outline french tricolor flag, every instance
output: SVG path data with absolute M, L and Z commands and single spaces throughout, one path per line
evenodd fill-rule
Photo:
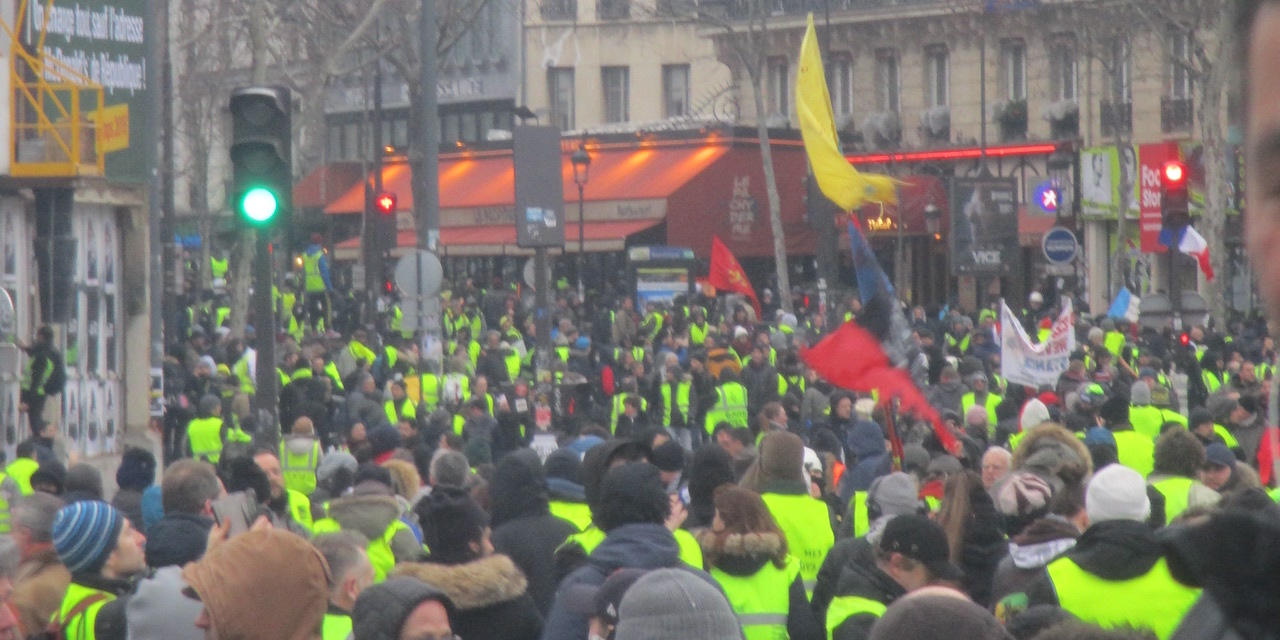
M 1186 226 L 1182 230 L 1179 238 L 1176 233 L 1168 229 L 1164 229 L 1160 232 L 1159 243 L 1167 247 L 1172 247 L 1175 243 L 1179 251 L 1196 259 L 1207 280 L 1212 281 L 1214 277 L 1214 272 L 1211 264 L 1208 246 L 1206 240 L 1191 226 Z

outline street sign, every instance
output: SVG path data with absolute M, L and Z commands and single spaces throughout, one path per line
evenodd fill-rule
M 427 297 L 436 295 L 440 291 L 443 275 L 442 265 L 437 257 L 428 251 L 417 250 L 400 258 L 396 265 L 394 272 L 395 283 L 400 290 L 411 296 Z
M 1059 264 L 1070 263 L 1077 255 L 1079 246 L 1077 238 L 1071 230 L 1063 227 L 1054 227 L 1045 233 L 1042 239 L 1042 250 L 1047 260 L 1052 263 Z
M 1037 186 L 1031 200 L 1033 213 L 1045 215 L 1056 215 L 1063 204 L 1062 199 L 1062 191 L 1057 180 L 1050 180 L 1041 181 Z
M 515 185 L 515 223 L 517 231 L 517 246 L 524 248 L 563 248 L 565 236 L 561 141 L 561 132 L 558 127 L 521 125 L 513 129 L 513 157 Z

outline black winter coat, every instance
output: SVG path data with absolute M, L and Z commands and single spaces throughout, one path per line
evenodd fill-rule
M 527 590 L 527 580 L 508 556 L 495 554 L 465 564 L 453 565 L 426 563 L 408 563 L 397 565 L 394 575 L 413 577 L 441 589 L 451 600 L 456 610 L 450 614 L 450 623 L 453 633 L 463 638 L 488 638 L 508 640 L 537 640 L 542 633 L 543 619 Z

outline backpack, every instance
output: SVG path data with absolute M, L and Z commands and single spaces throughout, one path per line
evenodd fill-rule
M 54 351 L 49 357 L 49 361 L 51 370 L 43 387 L 44 395 L 49 396 L 61 394 L 65 389 L 67 378 L 65 364 L 62 358 Z

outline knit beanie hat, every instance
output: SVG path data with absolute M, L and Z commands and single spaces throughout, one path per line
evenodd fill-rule
M 121 462 L 116 473 L 117 485 L 123 489 L 132 489 L 141 491 L 154 483 L 157 463 L 155 456 L 148 450 L 131 446 L 122 455 Z
M 576 484 L 582 485 L 582 461 L 579 455 L 568 449 L 558 449 L 547 457 L 544 463 L 544 470 L 548 478 L 559 478 Z
M 761 482 L 764 486 L 776 481 L 800 482 L 804 477 L 803 468 L 804 446 L 802 440 L 796 435 L 789 432 L 771 432 L 760 442 L 759 457 L 761 477 Z
M 1096 472 L 1087 485 L 1085 501 L 1086 512 L 1091 522 L 1095 523 L 1114 520 L 1128 520 L 1145 523 L 1150 514 L 1151 505 L 1146 493 L 1146 484 L 1143 478 L 1138 472 L 1118 464 L 1111 464 Z
M 439 564 L 462 564 L 476 559 L 476 552 L 471 549 L 470 543 L 482 540 L 484 529 L 489 526 L 489 517 L 465 490 L 452 487 L 436 487 L 416 508 L 423 533 L 423 542 L 430 551 L 428 561 Z
M 492 448 L 488 440 L 481 438 L 473 438 L 465 443 L 462 452 L 466 457 L 469 464 L 473 467 L 478 467 L 483 464 L 492 463 Z
M 1129 420 L 1129 411 L 1130 407 L 1128 401 L 1121 396 L 1117 395 L 1108 398 L 1102 405 L 1099 410 L 1099 416 L 1103 418 L 1107 423 L 1112 424 L 1127 423 Z
M 954 638 L 966 640 L 1005 640 L 1011 638 L 1000 623 L 990 612 L 959 594 L 953 595 L 941 593 L 942 589 L 926 588 L 901 598 L 889 607 L 871 629 L 870 640 L 933 640 L 939 638 Z
M 600 528 L 607 532 L 625 524 L 663 523 L 669 514 L 670 503 L 657 468 L 646 462 L 634 462 L 623 464 L 608 471 L 601 485 L 598 512 L 593 508 L 593 515 Z
M 918 491 L 915 480 L 908 473 L 896 472 L 876 479 L 871 483 L 867 493 L 867 503 L 873 503 L 879 507 L 881 515 L 898 515 L 917 512 L 919 505 Z
M 65 506 L 56 514 L 52 530 L 54 547 L 60 560 L 71 574 L 94 573 L 101 569 L 116 546 L 124 521 L 122 514 L 109 504 L 99 501 L 82 501 Z
M 708 583 L 691 572 L 683 569 L 660 569 L 650 572 L 635 582 L 626 592 L 621 602 L 615 638 L 619 640 L 741 640 L 743 635 L 735 613 L 723 595 Z
M 1145 381 L 1138 380 L 1133 383 L 1130 388 L 1130 403 L 1134 406 L 1144 406 L 1152 404 L 1152 396 L 1150 388 Z
M 1026 403 L 1020 415 L 1019 424 L 1023 433 L 1042 423 L 1050 420 L 1050 415 L 1047 407 L 1039 399 L 1032 399 Z
M 69 502 L 80 500 L 105 500 L 101 471 L 86 463 L 78 463 L 70 466 L 67 470 L 64 486 L 64 498 Z
M 675 472 L 684 470 L 685 466 L 685 453 L 683 448 L 677 441 L 671 440 L 654 449 L 651 456 L 653 464 L 662 471 L 669 472 Z

